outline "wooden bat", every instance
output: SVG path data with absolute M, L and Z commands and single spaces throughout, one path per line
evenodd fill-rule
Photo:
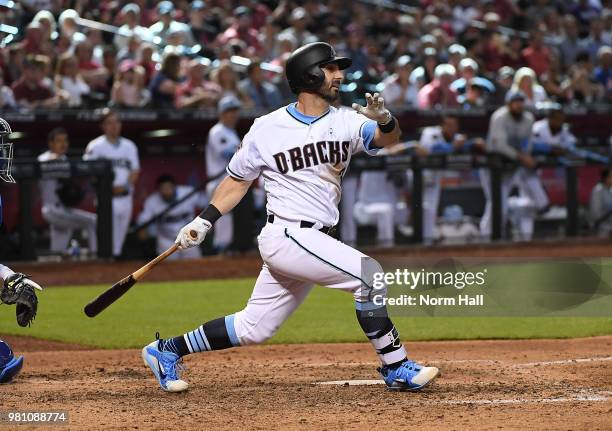
M 84 307 L 85 314 L 89 317 L 94 317 L 116 301 L 140 280 L 159 263 L 178 250 L 178 244 L 174 244 L 161 254 L 128 276 L 117 282 L 110 288 L 102 293 Z M 193 239 L 197 238 L 197 233 L 193 230 L 189 232 Z

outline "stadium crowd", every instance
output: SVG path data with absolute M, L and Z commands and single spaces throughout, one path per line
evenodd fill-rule
M 409 105 L 420 108 L 465 107 L 503 104 L 506 90 L 515 87 L 526 93 L 528 106 L 548 99 L 564 103 L 612 103 L 612 7 L 607 0 L 422 0 L 377 6 L 369 1 L 346 2 L 339 0 L 272 1 L 164 0 L 25 0 L 18 2 L 0 0 L 0 21 L 19 30 L 16 34 L 4 33 L 0 58 L 1 73 L 0 108 L 103 107 L 214 108 L 223 96 L 234 95 L 246 106 L 274 110 L 292 97 L 281 70 L 290 52 L 304 43 L 319 40 L 330 42 L 340 53 L 354 59 L 343 88 L 346 98 L 362 97 L 363 90 L 379 90 L 390 105 Z

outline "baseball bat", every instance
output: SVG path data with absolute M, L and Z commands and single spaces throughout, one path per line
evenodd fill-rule
M 115 283 L 112 287 L 103 292 L 84 307 L 85 314 L 89 317 L 94 317 L 116 301 L 140 280 L 159 263 L 178 250 L 178 244 L 174 244 L 161 254 L 128 276 Z M 189 232 L 193 239 L 197 238 L 197 233 L 193 230 Z

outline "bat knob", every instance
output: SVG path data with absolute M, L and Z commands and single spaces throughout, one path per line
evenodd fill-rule
M 193 240 L 194 238 L 194 240 L 198 238 L 198 235 L 196 231 L 194 230 L 190 230 L 189 232 L 189 236 L 190 235 Z

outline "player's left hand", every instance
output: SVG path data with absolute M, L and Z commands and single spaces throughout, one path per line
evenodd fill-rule
M 0 301 L 6 304 L 16 304 L 16 316 L 18 324 L 24 327 L 29 326 L 36 316 L 38 300 L 36 295 L 35 290 L 43 290 L 39 284 L 29 279 L 25 274 L 19 273 L 15 273 L 5 279 L 3 287 L 0 293 Z
M 386 124 L 393 119 L 389 110 L 384 107 L 384 99 L 377 93 L 372 94 L 366 93 L 365 95 L 366 103 L 365 107 L 355 103 L 352 104 L 352 108 L 366 117 L 375 121 L 379 124 L 382 125 Z

